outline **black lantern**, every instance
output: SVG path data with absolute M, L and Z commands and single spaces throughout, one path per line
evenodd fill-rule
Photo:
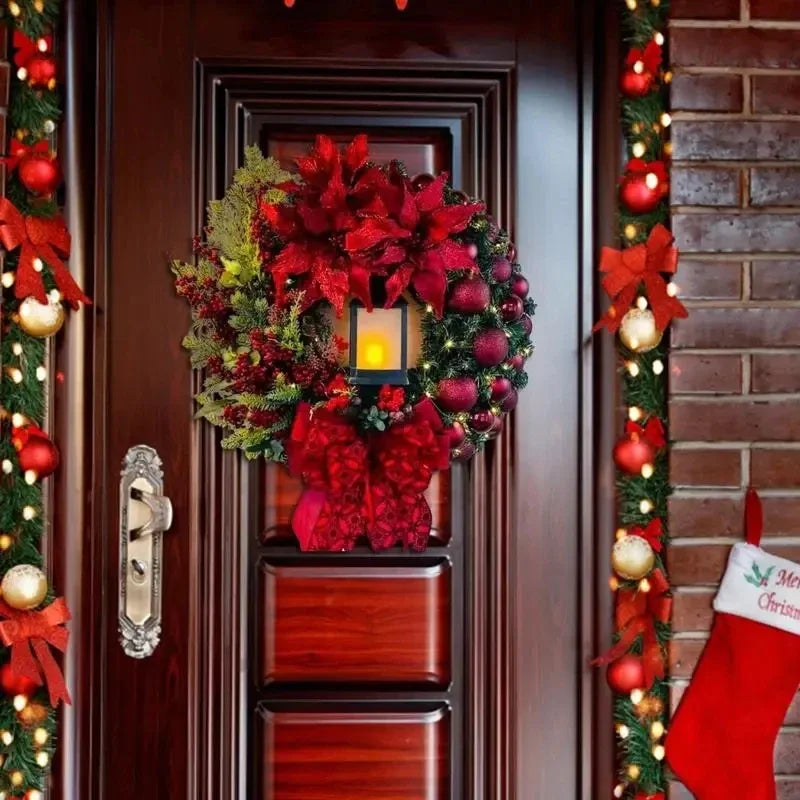
M 408 306 L 405 299 L 401 298 L 389 309 L 376 307 L 370 313 L 361 302 L 354 300 L 350 302 L 350 377 L 353 383 L 363 385 L 404 385 L 408 383 Z

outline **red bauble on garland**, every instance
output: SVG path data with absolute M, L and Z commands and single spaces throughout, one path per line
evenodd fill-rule
M 647 162 L 641 159 L 630 159 L 626 167 L 626 173 L 620 184 L 620 199 L 629 211 L 635 214 L 645 214 L 654 210 L 669 192 L 669 183 L 667 170 L 663 161 L 657 161 Z
M 0 686 L 5 693 L 10 696 L 22 695 L 28 697 L 36 690 L 38 684 L 26 676 L 14 672 L 11 667 L 11 663 L 6 663 L 0 669 Z
M 497 366 L 508 356 L 509 343 L 505 332 L 498 328 L 488 328 L 477 332 L 473 344 L 473 353 L 477 363 L 483 367 Z
M 490 395 L 492 400 L 496 402 L 501 401 L 507 397 L 513 388 L 510 379 L 503 377 L 495 377 L 492 381 L 490 389 Z
M 651 40 L 643 49 L 632 47 L 626 58 L 626 65 L 621 77 L 620 86 L 622 93 L 628 97 L 642 97 L 649 93 L 655 86 L 655 77 L 662 62 L 662 48 L 655 40 Z
M 643 467 L 647 464 L 652 464 L 655 458 L 655 451 L 649 443 L 635 433 L 626 436 L 618 441 L 614 448 L 613 455 L 615 463 L 619 469 L 631 475 L 640 474 Z
M 33 153 L 21 159 L 17 168 L 17 172 L 20 182 L 32 193 L 40 196 L 52 194 L 60 184 L 62 179 L 62 173 L 58 160 L 51 155 L 39 153 Z
M 511 295 L 502 301 L 500 308 L 500 314 L 504 321 L 511 322 L 518 320 L 522 317 L 524 310 L 524 305 L 522 299 L 516 295 Z
M 633 68 L 625 70 L 622 74 L 620 81 L 620 87 L 623 94 L 628 97 L 633 98 L 643 97 L 651 91 L 654 85 L 654 78 L 653 74 L 645 71 L 637 72 Z
M 625 655 L 610 664 L 607 669 L 607 683 L 615 693 L 628 694 L 636 689 L 642 689 L 646 683 L 645 671 L 643 661 L 639 656 L 631 655 Z
M 454 461 L 463 462 L 469 461 L 476 453 L 476 447 L 470 442 L 466 442 L 452 451 L 452 457 Z
M 43 88 L 54 89 L 56 85 L 57 66 L 54 58 L 50 54 L 41 53 L 32 57 L 28 62 L 25 68 L 27 72 L 27 81 L 31 87 L 45 89 Z
M 511 285 L 511 290 L 513 294 L 522 299 L 524 299 L 528 296 L 529 290 L 529 282 L 522 274 L 516 274 L 513 278 Z
M 522 370 L 524 366 L 525 360 L 524 355 L 517 353 L 509 358 L 506 363 L 509 368 L 517 370 Z
M 456 421 L 451 425 L 445 431 L 449 439 L 449 444 L 451 449 L 459 447 L 464 441 L 466 437 L 466 432 L 462 424 Z
M 503 412 L 509 412 L 516 408 L 518 400 L 518 394 L 517 390 L 512 388 L 508 395 L 500 402 L 500 407 Z
M 493 427 L 495 420 L 495 415 L 490 411 L 486 409 L 482 409 L 471 413 L 469 424 L 474 431 L 481 433 L 487 432 Z
M 499 257 L 494 260 L 492 268 L 492 278 L 499 283 L 503 283 L 509 280 L 512 274 L 512 267 L 510 262 L 507 258 Z
M 466 376 L 447 378 L 440 380 L 437 391 L 437 402 L 445 410 L 451 412 L 461 412 L 468 411 L 474 407 L 478 399 L 478 388 L 474 379 Z
M 453 283 L 447 303 L 448 310 L 464 314 L 470 314 L 481 313 L 487 309 L 490 303 L 490 289 L 488 284 L 480 278 L 463 278 Z
M 59 453 L 58 449 L 45 432 L 32 424 L 23 428 L 15 428 L 12 433 L 12 443 L 17 451 L 18 463 L 23 472 L 32 474 L 35 479 L 44 478 L 51 474 L 57 469 L 59 462 Z

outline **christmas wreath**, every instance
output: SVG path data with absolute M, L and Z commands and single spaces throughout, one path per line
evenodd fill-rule
M 434 472 L 457 460 L 467 460 L 498 433 L 527 381 L 524 364 L 530 354 L 533 305 L 508 236 L 485 212 L 484 205 L 447 186 L 447 175 L 409 177 L 401 163 L 378 165 L 370 161 L 366 135 L 360 135 L 340 151 L 333 139 L 321 135 L 292 174 L 251 146 L 223 199 L 210 202 L 205 238 L 195 240 L 195 263 L 174 262 L 177 290 L 192 306 L 192 327 L 184 342 L 195 368 L 204 370 L 203 390 L 197 395 L 198 415 L 225 429 L 222 447 L 242 450 L 247 457 L 285 462 L 306 487 L 293 515 L 293 527 L 303 550 L 349 550 L 363 534 L 376 550 L 399 543 L 417 551 L 425 548 L 432 519 L 424 494 Z

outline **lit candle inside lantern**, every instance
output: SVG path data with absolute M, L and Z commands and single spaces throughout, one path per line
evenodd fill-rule
M 356 384 L 378 385 L 385 384 L 407 384 L 408 353 L 407 336 L 407 303 L 401 300 L 390 309 L 375 308 L 370 312 L 359 303 L 353 302 L 350 307 L 350 356 L 351 378 Z

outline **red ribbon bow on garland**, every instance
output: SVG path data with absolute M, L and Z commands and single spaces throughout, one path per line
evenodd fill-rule
M 639 439 L 643 440 L 656 450 L 660 449 L 667 444 L 664 426 L 661 420 L 657 417 L 652 416 L 648 419 L 647 423 L 643 426 L 634 421 L 628 420 L 625 427 L 626 434 L 630 436 L 636 435 Z
M 0 623 L 0 639 L 4 646 L 11 648 L 10 668 L 15 674 L 29 678 L 38 685 L 47 684 L 50 702 L 54 708 L 61 699 L 70 704 L 71 700 L 63 675 L 50 650 L 50 645 L 62 652 L 66 650 L 69 633 L 63 625 L 71 616 L 64 598 L 57 598 L 53 603 L 40 611 L 21 611 L 12 608 L 0 599 L 0 617 L 4 618 Z
M 52 36 L 50 35 L 39 37 L 35 40 L 28 37 L 20 30 L 15 30 L 13 36 L 13 46 L 15 49 L 14 62 L 17 67 L 25 67 L 34 56 L 43 53 L 49 52 L 52 48 Z M 41 42 L 45 43 L 43 47 L 38 44 Z
M 381 434 L 362 434 L 352 421 L 323 408 L 312 412 L 308 404 L 300 407 L 287 448 L 290 472 L 303 475 L 306 487 L 294 511 L 292 525 L 302 550 L 350 551 L 359 535 L 366 534 L 374 550 L 386 549 L 399 542 L 413 550 L 425 549 L 432 522 L 431 512 L 424 495 L 434 472 L 449 466 L 449 444 L 440 418 L 431 402 L 426 399 L 415 405 L 412 420 L 391 427 Z
M 601 252 L 600 270 L 606 274 L 602 281 L 602 286 L 613 302 L 608 311 L 594 327 L 595 331 L 604 326 L 612 332 L 616 332 L 624 315 L 631 307 L 641 284 L 644 284 L 645 292 L 653 312 L 656 326 L 660 330 L 664 331 L 674 317 L 683 318 L 688 316 L 687 310 L 679 300 L 668 293 L 666 281 L 662 273 L 674 274 L 677 268 L 678 250 L 672 244 L 674 240 L 670 232 L 660 223 L 654 226 L 646 243 L 619 250 L 605 246 Z
M 643 71 L 654 74 L 658 71 L 662 61 L 662 47 L 652 40 L 643 49 L 637 48 L 631 48 L 626 59 L 626 66 L 632 69 L 637 62 L 643 63 Z
M 666 670 L 665 657 L 657 639 L 655 621 L 665 623 L 669 621 L 673 599 L 667 595 L 669 584 L 661 569 L 655 569 L 649 577 L 650 590 L 646 592 L 637 589 L 620 589 L 617 594 L 616 625 L 620 635 L 616 644 L 602 656 L 593 661 L 592 665 L 603 665 L 615 661 L 628 652 L 637 638 L 642 635 L 642 659 L 645 677 L 645 690 L 651 687 L 656 678 L 663 678 Z
M 661 518 L 655 518 L 644 528 L 637 526 L 633 527 L 628 531 L 628 535 L 641 537 L 649 543 L 653 550 L 660 553 L 663 549 L 663 544 L 662 540 L 663 534 L 663 528 Z
M 50 155 L 50 146 L 47 140 L 40 140 L 33 145 L 27 145 L 15 138 L 11 138 L 9 145 L 8 155 L 0 160 L 7 166 L 9 171 L 15 170 L 18 165 L 19 161 L 33 154 L 37 154 Z
M 5 248 L 10 251 L 20 248 L 15 285 L 15 295 L 22 299 L 32 296 L 43 303 L 47 301 L 44 284 L 37 260 L 47 264 L 64 299 L 75 309 L 80 303 L 91 304 L 72 277 L 62 258 L 68 257 L 71 249 L 71 238 L 63 219 L 60 215 L 52 218 L 25 216 L 6 198 L 0 198 L 0 241 Z

